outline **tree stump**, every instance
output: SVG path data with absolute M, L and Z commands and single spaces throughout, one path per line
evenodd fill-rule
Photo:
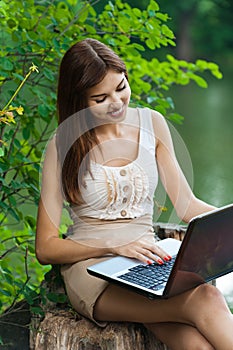
M 72 309 L 68 302 L 66 303 L 47 303 L 43 319 L 33 314 L 32 316 L 30 335 L 30 349 L 33 350 L 132 350 L 169 350 L 169 348 L 156 339 L 154 335 L 141 324 L 136 323 L 116 322 L 111 322 L 104 328 L 98 326 L 91 321 L 80 315 Z M 161 223 L 157 223 L 154 227 L 157 236 L 160 240 L 166 237 L 173 237 L 181 240 L 186 229 L 181 225 L 169 225 Z M 61 279 L 58 278 L 58 267 L 54 266 L 48 274 L 47 279 L 42 284 L 49 293 L 54 292 L 60 294 L 65 294 L 64 286 Z
M 150 332 L 142 325 L 134 323 L 127 323 L 111 322 L 104 328 L 99 327 L 92 322 L 77 314 L 75 315 L 71 312 L 62 310 L 58 312 L 47 312 L 43 321 L 41 322 L 37 331 L 31 338 L 30 348 L 37 350 L 121 350 L 156 350 L 168 350 L 168 348 L 156 339 L 152 333 Z

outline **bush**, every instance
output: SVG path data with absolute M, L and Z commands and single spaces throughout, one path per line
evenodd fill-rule
M 222 77 L 216 64 L 200 60 L 192 63 L 177 59 L 169 54 L 163 63 L 155 57 L 150 60 L 146 60 L 146 52 L 150 50 L 155 51 L 162 46 L 175 45 L 175 38 L 167 23 L 169 19 L 167 14 L 160 12 L 158 3 L 152 0 L 144 11 L 130 7 L 127 3 L 120 0 L 109 2 L 101 13 L 97 14 L 90 1 L 58 0 L 51 1 L 47 0 L 1 0 L 0 7 L 1 26 L 0 75 L 1 111 L 0 116 L 1 143 L 0 152 L 0 183 L 1 189 L 0 210 L 1 250 L 0 307 L 3 311 L 25 297 L 31 306 L 39 293 L 38 287 L 48 267 L 41 267 L 35 259 L 34 242 L 36 218 L 36 210 L 40 193 L 39 182 L 40 162 L 47 141 L 56 126 L 56 85 L 59 62 L 64 52 L 75 42 L 87 37 L 95 38 L 105 43 L 118 53 L 126 63 L 129 73 L 132 92 L 132 102 L 157 109 L 169 119 L 181 122 L 182 118 L 175 110 L 174 103 L 166 94 L 172 84 L 185 85 L 194 80 L 200 87 L 206 87 L 208 83 L 199 75 L 208 69 L 217 79 Z M 22 89 L 18 90 L 30 70 L 30 66 L 35 68 Z M 66 230 L 66 223 L 63 224 L 62 231 Z M 36 65 L 39 70 L 36 74 Z

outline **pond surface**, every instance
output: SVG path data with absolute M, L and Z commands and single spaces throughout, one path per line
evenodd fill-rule
M 185 164 L 183 169 L 195 193 L 199 198 L 216 206 L 221 206 L 233 202 L 233 158 L 232 154 L 233 146 L 233 124 L 232 101 L 232 88 L 233 68 L 223 71 L 225 77 L 221 80 L 210 78 L 208 89 L 202 89 L 193 84 L 185 87 L 174 87 L 170 94 L 174 100 L 176 107 L 176 111 L 185 117 L 182 125 L 172 124 L 175 128 L 175 144 L 178 143 L 178 158 L 181 164 Z M 224 293 L 231 305 L 233 305 L 233 273 L 218 279 L 217 284 L 218 288 Z M 168 213 L 167 219 L 171 222 L 176 220 L 174 213 Z M 179 152 L 183 141 L 188 150 Z

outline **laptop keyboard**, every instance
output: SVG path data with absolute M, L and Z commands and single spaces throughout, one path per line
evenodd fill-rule
M 174 255 L 170 261 L 166 262 L 162 265 L 157 264 L 159 263 L 153 263 L 149 265 L 145 265 L 141 264 L 129 269 L 127 273 L 116 277 L 124 280 L 138 285 L 155 291 L 160 289 L 165 285 L 167 281 L 176 258 Z

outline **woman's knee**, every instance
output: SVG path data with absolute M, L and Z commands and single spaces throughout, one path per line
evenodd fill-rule
M 205 302 L 208 305 L 212 304 L 217 305 L 221 304 L 226 305 L 225 299 L 224 298 L 220 291 L 215 287 L 214 286 L 207 283 L 206 283 L 197 287 L 196 290 L 195 297 L 202 303 L 206 305 Z
M 192 311 L 193 316 L 192 321 L 194 321 L 194 325 L 200 327 L 206 327 L 211 321 L 219 315 L 223 313 L 228 313 L 229 311 L 225 299 L 217 288 L 209 284 L 203 284 L 196 288 L 194 295 L 194 299 L 189 302 L 189 307 Z

